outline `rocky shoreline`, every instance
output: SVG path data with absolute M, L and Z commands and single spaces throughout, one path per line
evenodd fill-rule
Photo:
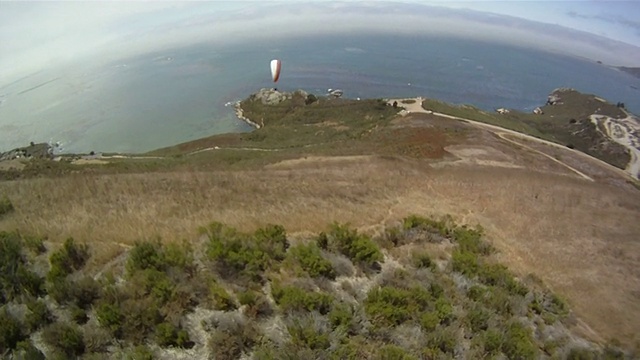
M 256 128 L 256 129 L 260 129 L 262 125 L 257 124 L 246 117 L 245 118 L 243 110 L 240 105 L 241 101 L 239 101 L 234 104 L 235 113 L 237 117 L 238 118 L 243 121 Z

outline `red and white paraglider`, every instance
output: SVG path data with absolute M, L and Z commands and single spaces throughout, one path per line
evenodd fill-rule
M 271 60 L 270 67 L 271 69 L 271 73 L 273 82 L 277 82 L 280 76 L 281 68 L 281 61 L 277 59 L 273 59 L 275 60 Z

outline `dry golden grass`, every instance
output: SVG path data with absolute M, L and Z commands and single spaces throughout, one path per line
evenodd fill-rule
M 180 172 L 108 175 L 79 174 L 59 179 L 37 179 L 0 183 L 0 193 L 7 193 L 17 210 L 0 221 L 0 230 L 20 229 L 23 233 L 46 234 L 54 242 L 69 236 L 90 243 L 99 257 L 93 267 L 117 257 L 123 247 L 140 239 L 159 236 L 166 240 L 197 239 L 197 227 L 216 220 L 247 231 L 268 223 L 282 224 L 289 232 L 320 231 L 333 221 L 348 222 L 355 226 L 374 231 L 382 224 L 396 221 L 410 214 L 430 215 L 451 214 L 460 221 L 472 224 L 480 223 L 487 229 L 488 237 L 499 251 L 498 257 L 518 274 L 535 273 L 567 300 L 585 325 L 580 326 L 583 333 L 598 341 L 614 337 L 629 345 L 640 340 L 640 223 L 640 190 L 602 180 L 589 182 L 539 154 L 527 152 L 486 133 L 480 133 L 470 139 L 469 148 L 490 147 L 498 152 L 484 151 L 481 165 L 472 161 L 449 162 L 452 166 L 440 166 L 432 160 L 413 160 L 373 157 L 353 157 L 335 161 L 318 158 L 286 162 L 257 171 L 201 172 Z M 458 156 L 477 156 L 475 152 L 456 148 Z M 487 166 L 493 160 L 521 167 Z M 591 171 L 607 172 L 593 165 Z M 580 168 L 590 176 L 590 168 Z

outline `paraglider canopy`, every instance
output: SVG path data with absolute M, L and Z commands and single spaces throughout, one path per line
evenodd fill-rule
M 273 82 L 277 82 L 279 78 L 281 69 L 281 61 L 277 59 L 271 60 L 270 66 L 272 78 Z

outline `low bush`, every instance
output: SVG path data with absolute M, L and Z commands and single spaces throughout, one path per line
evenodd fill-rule
M 77 327 L 67 324 L 58 322 L 47 326 L 43 331 L 42 336 L 45 342 L 50 346 L 66 355 L 68 357 L 73 357 L 82 355 L 85 350 L 85 346 L 82 332 Z
M 319 326 L 315 326 L 313 321 L 310 317 L 294 318 L 292 323 L 287 326 L 287 329 L 290 336 L 292 345 L 299 348 L 305 348 L 313 350 L 318 350 L 327 349 L 330 345 L 330 337 L 328 331 L 323 331 Z
M 510 359 L 536 359 L 538 351 L 532 337 L 531 331 L 523 326 L 522 324 L 515 322 L 511 322 L 507 327 L 503 334 L 503 340 L 501 348 L 503 353 Z
M 44 244 L 44 240 L 42 237 L 32 236 L 26 236 L 24 237 L 23 238 L 25 247 L 31 251 L 34 255 L 38 255 L 42 254 L 46 252 L 46 248 Z
M 237 297 L 240 304 L 245 306 L 244 310 L 244 314 L 251 318 L 256 318 L 269 315 L 273 312 L 270 304 L 266 297 L 260 292 L 249 290 L 242 292 L 238 293 Z
M 494 286 L 498 286 L 507 290 L 510 294 L 524 296 L 529 292 L 528 288 L 513 277 L 513 276 L 505 266 L 500 264 L 484 264 L 479 271 L 479 280 L 486 285 Z
M 476 305 L 467 311 L 466 318 L 466 322 L 470 328 L 473 333 L 478 333 L 487 330 L 489 326 L 489 321 L 491 317 L 491 313 L 480 306 Z
M 172 268 L 177 269 L 190 275 L 194 274 L 195 268 L 193 262 L 193 250 L 190 244 L 186 242 L 181 244 L 172 242 L 165 245 L 161 244 L 159 239 L 152 241 L 147 241 L 137 242 L 129 254 L 126 268 L 130 276 L 139 271 L 152 270 L 160 272 L 165 272 Z
M 193 345 L 189 338 L 188 332 L 182 329 L 177 328 L 173 324 L 165 322 L 158 325 L 155 330 L 155 337 L 157 344 L 163 347 L 167 347 L 172 346 L 184 348 L 189 347 Z
M 317 311 L 322 314 L 326 314 L 331 310 L 333 299 L 331 295 L 318 292 L 309 292 L 294 286 L 281 286 L 277 284 L 272 284 L 272 295 L 275 301 L 284 312 L 299 311 Z
M 431 296 L 424 288 L 416 287 L 409 289 L 403 289 L 386 286 L 382 286 L 370 290 L 364 303 L 365 312 L 373 323 L 381 326 L 393 326 L 398 325 L 412 318 L 417 316 L 430 308 L 430 304 L 432 300 Z
M 15 358 L 19 359 L 32 360 L 45 360 L 46 358 L 44 354 L 31 343 L 33 342 L 26 340 L 21 342 L 17 344 L 17 349 L 14 353 Z
M 43 293 L 43 280 L 35 273 L 29 269 L 29 263 L 22 253 L 22 241 L 19 235 L 15 233 L 0 232 L 0 304 L 10 301 L 20 296 L 24 295 L 32 297 L 37 297 Z
M 243 353 L 249 353 L 261 336 L 259 330 L 252 323 L 238 322 L 234 322 L 233 325 L 223 329 L 217 329 L 211 336 L 208 341 L 208 348 L 211 357 L 217 360 L 232 360 L 239 359 Z
M 219 265 L 218 270 L 223 276 L 230 278 L 239 275 L 251 281 L 262 281 L 264 271 L 280 263 L 284 258 L 288 244 L 284 230 L 280 225 L 270 225 L 262 229 L 258 229 L 254 235 L 239 233 L 233 228 L 225 226 L 219 223 L 213 223 L 207 228 L 203 230 L 209 237 L 207 253 L 208 257 Z
M 12 203 L 8 197 L 4 196 L 0 197 L 0 218 L 14 211 L 14 207 Z
M 351 306 L 345 303 L 341 303 L 337 305 L 329 312 L 328 317 L 330 323 L 333 329 L 340 327 L 348 331 L 351 329 L 351 325 L 354 318 L 353 310 Z
M 237 307 L 233 298 L 220 284 L 213 282 L 210 287 L 210 296 L 213 308 L 216 310 L 227 311 L 231 311 L 236 309 Z
M 384 345 L 379 349 L 379 353 L 376 355 L 375 359 L 384 360 L 417 360 L 418 358 L 406 352 L 403 348 L 393 345 Z
M 473 277 L 477 275 L 480 268 L 479 260 L 476 254 L 458 249 L 457 249 L 452 252 L 452 258 L 451 262 L 453 271 L 458 272 L 469 277 Z
M 328 235 L 329 239 L 329 248 L 339 252 L 346 256 L 354 262 L 370 266 L 374 265 L 375 263 L 383 261 L 383 256 L 377 245 L 371 240 L 369 236 L 363 234 L 359 234 L 356 229 L 350 229 L 347 224 L 342 224 L 334 223 L 331 227 L 330 231 Z
M 417 229 L 423 231 L 436 233 L 444 237 L 450 237 L 455 226 L 452 217 L 448 215 L 444 217 L 440 220 L 430 219 L 414 215 L 406 217 L 403 221 L 403 228 L 406 230 Z
M 7 312 L 6 309 L 0 309 L 0 353 L 4 353 L 11 350 L 15 349 L 18 343 L 26 338 L 27 334 L 23 331 L 22 326 L 18 320 Z
M 138 345 L 129 350 L 126 355 L 126 359 L 129 360 L 152 360 L 154 359 L 154 355 L 152 351 L 147 346 L 143 345 Z
M 310 276 L 315 278 L 320 277 L 325 277 L 331 279 L 335 279 L 336 274 L 332 266 L 331 262 L 324 258 L 319 248 L 315 244 L 312 243 L 308 244 L 293 246 L 289 251 L 290 256 L 300 265 L 303 270 L 307 272 Z
M 89 257 L 88 247 L 84 244 L 77 244 L 73 238 L 68 238 L 64 243 L 62 248 L 57 250 L 51 254 L 50 259 L 51 267 L 47 276 L 48 281 L 54 281 L 57 279 L 64 278 L 68 275 L 82 268 L 88 259 Z
M 417 252 L 412 255 L 412 264 L 417 268 L 422 268 L 435 269 L 435 264 L 427 252 Z
M 25 317 L 25 324 L 29 330 L 32 332 L 44 326 L 49 324 L 55 320 L 54 316 L 52 314 L 47 307 L 43 300 L 32 300 L 26 303 L 29 310 Z
M 454 354 L 455 348 L 458 342 L 458 338 L 456 334 L 456 329 L 449 327 L 444 328 L 438 328 L 434 331 L 428 334 L 427 339 L 427 352 L 431 354 L 436 354 L 439 352 L 446 354 L 450 356 Z

